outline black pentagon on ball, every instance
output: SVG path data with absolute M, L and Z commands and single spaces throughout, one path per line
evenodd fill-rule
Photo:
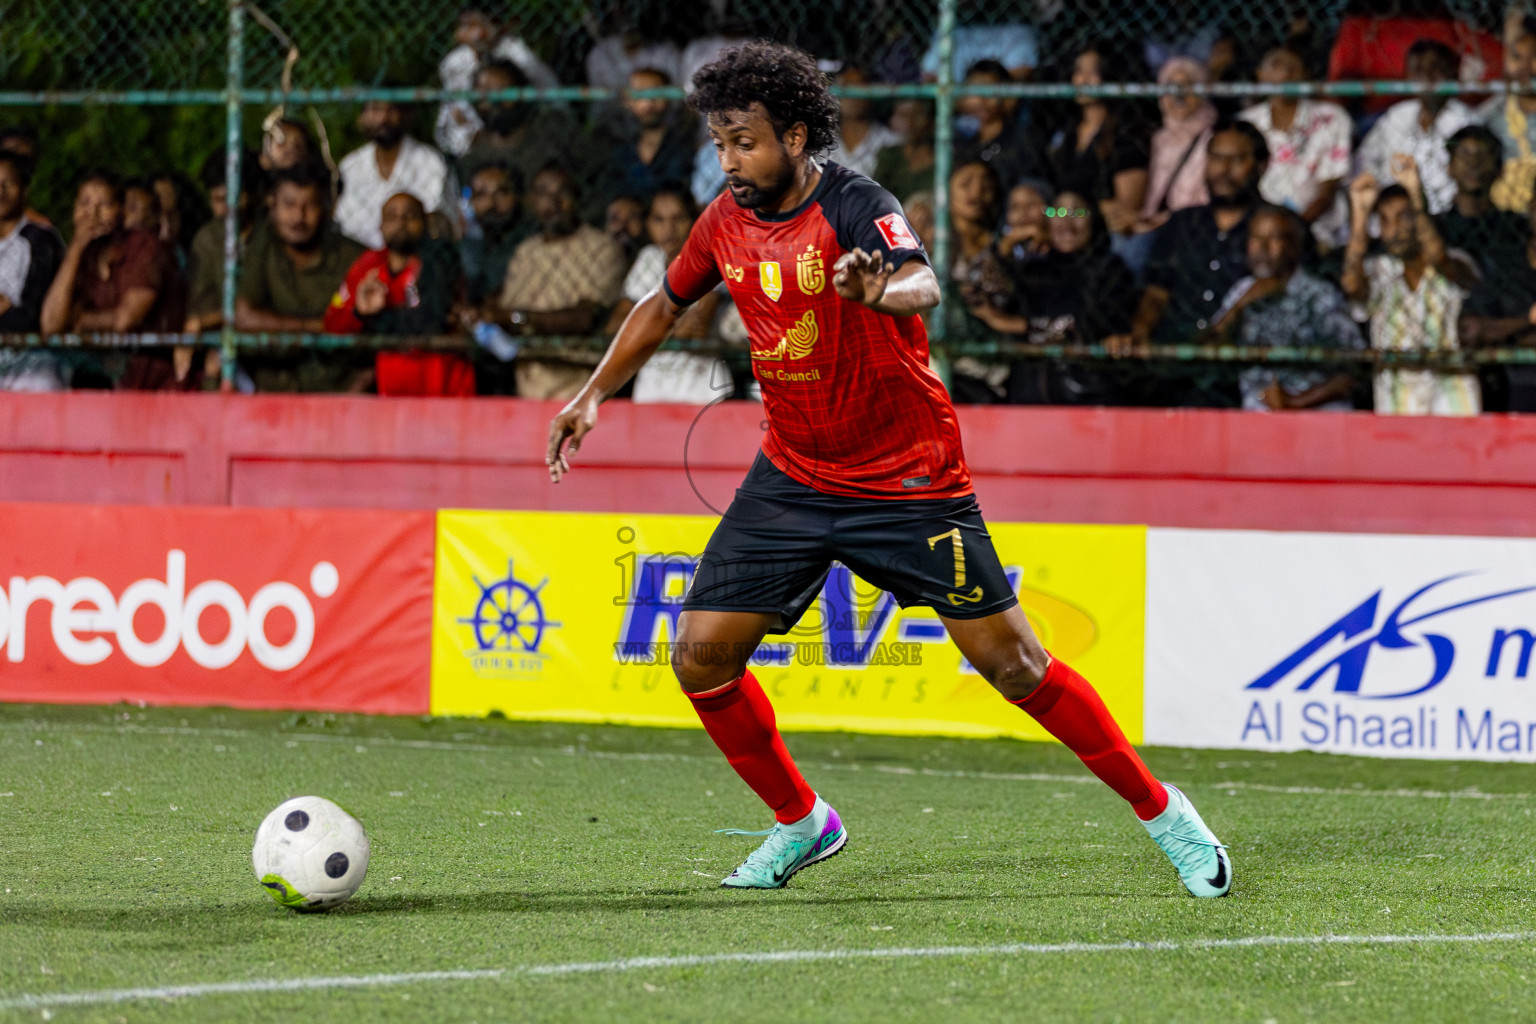
M 304 830 L 309 823 L 310 819 L 308 813 L 302 810 L 294 810 L 287 815 L 285 819 L 285 825 L 288 830 L 298 832 Z
M 327 875 L 332 878 L 339 878 L 345 874 L 349 867 L 349 860 L 345 853 L 339 852 L 334 852 L 325 860 L 325 870 Z

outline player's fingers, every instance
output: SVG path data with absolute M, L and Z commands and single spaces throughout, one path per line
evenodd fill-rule
M 559 416 L 551 422 L 546 452 L 546 465 L 553 466 L 559 456 L 561 445 L 570 432 L 565 416 Z
M 839 257 L 834 264 L 834 274 L 841 275 L 846 275 L 847 269 L 855 262 L 857 250 L 845 253 Z

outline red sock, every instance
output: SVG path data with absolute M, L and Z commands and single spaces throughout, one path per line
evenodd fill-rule
M 1015 703 L 1076 754 L 1092 772 L 1131 805 L 1142 821 L 1154 818 L 1167 807 L 1168 796 L 1163 786 L 1155 780 L 1108 711 L 1102 700 L 1086 679 L 1060 660 L 1053 658 L 1042 682 L 1029 696 Z
M 774 811 L 777 822 L 786 824 L 802 819 L 812 811 L 816 796 L 795 765 L 777 729 L 772 705 L 751 672 L 747 672 L 728 688 L 703 695 L 688 694 L 707 732 L 742 779 Z

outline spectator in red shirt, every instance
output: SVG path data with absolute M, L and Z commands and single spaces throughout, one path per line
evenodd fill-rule
M 1503 47 L 1498 37 L 1452 18 L 1441 3 L 1384 3 L 1376 0 L 1359 4 L 1351 15 L 1344 19 L 1329 57 L 1327 78 L 1331 81 L 1398 79 L 1406 65 L 1409 48 L 1422 39 L 1444 43 L 1460 56 L 1460 80 L 1470 82 L 1498 78 L 1503 70 Z M 1379 114 L 1402 97 L 1393 95 L 1366 97 L 1360 106 L 1365 114 Z
M 420 200 L 409 193 L 397 193 L 384 203 L 380 225 L 386 248 L 365 252 L 352 265 L 324 317 L 325 332 L 343 334 L 354 333 L 436 335 L 446 330 L 460 275 L 456 249 L 448 243 L 427 236 L 427 214 Z M 474 370 L 465 358 L 450 353 L 409 352 L 379 352 L 374 363 L 378 391 L 381 395 L 471 396 L 475 394 Z

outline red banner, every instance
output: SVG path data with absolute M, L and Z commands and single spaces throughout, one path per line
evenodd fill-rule
M 415 714 L 428 712 L 434 514 L 430 512 L 248 509 L 27 504 L 0 504 L 0 700 L 70 703 L 137 702 Z

